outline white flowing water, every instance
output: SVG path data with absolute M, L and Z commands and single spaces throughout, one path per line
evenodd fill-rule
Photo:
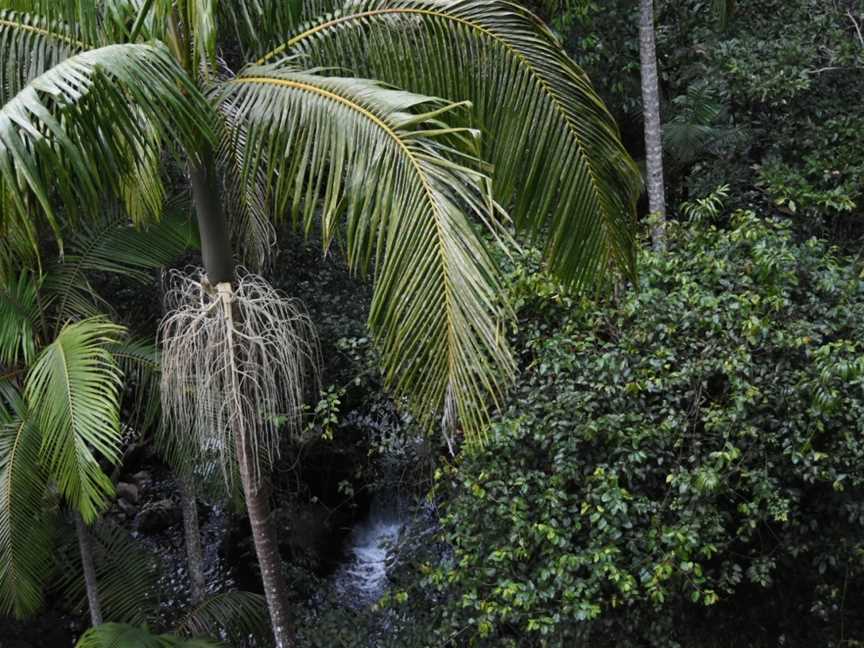
M 371 606 L 385 593 L 388 585 L 387 567 L 400 532 L 403 526 L 403 519 L 393 510 L 376 510 L 375 506 L 367 519 L 356 526 L 349 537 L 347 544 L 346 561 L 334 574 L 333 581 L 336 590 L 347 604 L 357 608 Z

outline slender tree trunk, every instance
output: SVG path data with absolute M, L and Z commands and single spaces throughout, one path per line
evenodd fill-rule
M 294 646 L 288 591 L 278 549 L 276 529 L 270 510 L 268 490 L 261 475 L 255 469 L 256 464 L 249 441 L 244 432 L 242 421 L 234 423 L 240 427 L 235 431 L 236 449 L 242 483 L 265 595 L 267 601 L 276 648 L 289 648 Z M 226 301 L 226 313 L 230 314 L 230 301 L 234 272 L 233 257 L 219 194 L 219 188 L 212 161 L 212 152 L 207 152 L 202 156 L 203 164 L 191 167 L 190 174 L 201 239 L 203 260 L 208 280 Z
M 291 619 L 287 585 L 283 572 L 278 546 L 276 528 L 271 512 L 269 501 L 269 488 L 255 477 L 255 466 L 250 447 L 242 435 L 237 435 L 237 452 L 243 489 L 261 574 L 275 639 L 275 648 L 288 648 L 294 645 L 294 631 Z
M 220 198 L 220 189 L 214 168 L 212 151 L 205 151 L 202 155 L 203 163 L 191 165 L 190 176 L 201 241 L 201 248 L 204 266 L 209 281 L 214 287 L 221 283 L 232 283 L 234 272 L 233 256 Z
M 662 132 L 660 113 L 660 99 L 655 39 L 653 0 L 640 0 L 640 59 L 644 122 L 644 131 L 646 152 L 647 186 L 649 201 L 649 211 L 660 220 L 652 231 L 652 240 L 655 250 L 665 249 L 665 230 L 666 208 L 663 165 Z
M 93 562 L 91 538 L 88 530 L 79 513 L 75 512 L 74 516 L 78 541 L 81 557 L 85 585 L 92 625 L 97 626 L 103 623 L 102 613 L 98 595 L 95 567 Z
M 191 601 L 193 605 L 198 605 L 204 600 L 206 592 L 203 558 L 195 493 L 186 479 L 182 477 L 178 477 L 177 481 L 181 499 L 181 504 L 187 560 L 190 579 L 190 585 Z

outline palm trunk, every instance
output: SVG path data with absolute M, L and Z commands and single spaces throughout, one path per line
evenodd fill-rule
M 95 567 L 93 562 L 91 538 L 86 526 L 80 514 L 76 512 L 74 516 L 85 584 L 92 626 L 97 626 L 103 623 L 102 613 L 98 595 Z
M 190 582 L 191 603 L 198 606 L 203 600 L 206 593 L 206 585 L 205 578 L 196 498 L 193 490 L 185 478 L 179 477 L 177 481 L 180 494 L 184 533 Z
M 640 0 L 640 59 L 647 175 L 647 186 L 649 201 L 649 210 L 658 220 L 652 231 L 652 240 L 655 250 L 663 250 L 665 246 L 665 230 L 666 208 L 663 165 L 662 134 L 654 22 L 653 0 Z
M 225 219 L 221 205 L 219 184 L 215 174 L 212 151 L 204 151 L 202 155 L 202 162 L 191 166 L 190 177 L 199 228 L 203 261 L 208 280 L 214 287 L 220 283 L 232 283 L 234 274 L 233 257 Z
M 240 474 L 265 594 L 269 610 L 276 648 L 289 648 L 294 645 L 288 591 L 282 568 L 276 537 L 276 528 L 271 515 L 268 493 L 262 477 L 255 468 L 255 459 L 250 451 L 251 445 L 243 430 L 243 421 L 235 422 L 240 427 L 235 433 Z M 213 169 L 212 152 L 207 152 L 202 155 L 202 164 L 193 166 L 190 174 L 201 239 L 203 261 L 208 280 L 213 287 L 217 287 L 226 300 L 226 307 L 230 316 L 230 287 L 225 293 L 222 289 L 232 285 L 234 273 L 233 258 L 226 224 L 219 195 L 219 186 Z
M 275 639 L 275 648 L 288 648 L 294 645 L 294 633 L 291 619 L 287 585 L 283 571 L 277 541 L 277 534 L 269 503 L 269 489 L 256 477 L 254 462 L 249 445 L 242 436 L 237 435 L 237 454 L 240 465 L 240 474 L 255 547 Z

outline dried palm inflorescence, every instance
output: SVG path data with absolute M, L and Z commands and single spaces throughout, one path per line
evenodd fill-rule
M 290 433 L 299 431 L 307 377 L 316 382 L 319 362 L 319 349 L 313 325 L 300 304 L 284 297 L 259 276 L 240 270 L 233 285 L 225 283 L 212 287 L 201 270 L 190 273 L 172 271 L 167 280 L 166 311 L 159 334 L 162 345 L 162 403 L 163 415 L 173 435 L 191 435 L 191 440 L 206 454 L 217 453 L 227 480 L 231 477 L 237 448 L 246 448 L 253 454 L 254 478 L 257 483 L 272 463 L 279 453 L 280 427 L 284 424 Z

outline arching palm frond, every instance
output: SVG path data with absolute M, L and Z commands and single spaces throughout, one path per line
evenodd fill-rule
M 270 190 L 269 200 L 276 215 L 289 213 L 307 228 L 319 217 L 326 243 L 336 234 L 342 213 L 346 215 L 346 249 L 351 268 L 362 271 L 374 261 L 376 276 L 369 324 L 381 348 L 386 378 L 395 392 L 408 398 L 427 425 L 448 405 L 454 406 L 467 432 L 477 435 L 483 427 L 489 403 L 499 395 L 513 371 L 513 363 L 500 326 L 509 313 L 501 306 L 498 273 L 472 223 L 493 228 L 493 205 L 485 177 L 459 162 L 475 163 L 447 145 L 467 135 L 463 130 L 445 127 L 437 118 L 459 106 L 426 97 L 385 88 L 367 80 L 324 77 L 296 71 L 253 68 L 223 86 L 219 104 L 237 145 L 244 149 L 244 178 L 262 173 Z
M 283 37 L 305 22 L 335 8 L 341 4 L 343 0 L 234 0 L 230 2 L 220 2 L 218 8 L 222 28 L 234 33 L 243 53 L 245 60 L 253 60 L 281 44 Z
M 188 613 L 177 626 L 177 633 L 186 636 L 224 636 L 232 647 L 246 645 L 251 636 L 255 641 L 254 645 L 268 645 L 271 632 L 265 598 L 257 594 L 240 591 L 234 591 L 215 595 L 207 599 Z
M 139 167 L 140 151 L 152 148 L 154 128 L 162 141 L 174 141 L 193 153 L 205 138 L 210 139 L 210 106 L 163 46 L 154 45 L 114 45 L 82 53 L 65 60 L 38 77 L 0 109 L 0 202 L 4 207 L 0 230 L 14 229 L 27 237 L 38 250 L 37 222 L 31 217 L 38 205 L 54 233 L 62 243 L 61 228 L 55 205 L 64 205 L 63 218 L 78 223 L 100 212 L 105 191 L 121 192 L 120 179 Z
M 126 530 L 105 520 L 101 520 L 90 529 L 92 553 L 95 566 L 99 600 L 105 617 L 117 622 L 142 624 L 154 616 L 158 608 L 158 581 L 160 574 L 158 557 L 139 542 L 135 541 Z M 86 610 L 87 601 L 79 548 L 74 535 L 70 534 L 68 542 L 59 550 L 61 573 L 56 585 L 70 609 Z
M 43 506 L 47 485 L 47 477 L 39 462 L 40 434 L 29 417 L 25 403 L 7 382 L 0 386 L 0 614 L 13 614 L 18 617 L 24 617 L 37 611 L 41 605 L 44 587 L 51 572 L 53 552 L 54 519 Z
M 119 457 L 120 439 L 119 404 L 120 371 L 106 347 L 115 343 L 125 330 L 101 318 L 93 318 L 65 326 L 54 341 L 42 350 L 26 377 L 24 393 L 34 421 L 42 433 L 41 455 L 60 492 L 89 524 L 105 506 L 105 498 L 114 492 L 112 483 L 99 466 L 97 455 L 115 464 Z
M 168 635 L 155 635 L 145 628 L 113 623 L 108 623 L 89 629 L 78 641 L 75 648 L 124 648 L 128 647 L 143 648 L 225 648 L 224 644 L 204 639 L 186 639 Z
M 62 259 L 48 265 L 45 273 L 43 294 L 58 329 L 69 320 L 93 317 L 102 312 L 110 311 L 110 307 L 91 286 L 89 276 L 93 273 L 105 273 L 127 277 L 138 282 L 146 282 L 152 278 L 152 271 L 171 264 L 183 253 L 200 245 L 195 224 L 186 216 L 179 214 L 166 215 L 158 222 L 136 229 L 118 214 L 106 211 L 91 223 L 81 223 L 77 228 L 64 230 L 67 252 Z
M 41 327 L 40 319 L 42 310 L 39 301 L 40 282 L 30 271 L 22 270 L 17 277 L 11 274 L 0 279 L 0 364 L 11 368 L 21 364 L 28 367 L 36 356 L 37 334 Z
M 123 374 L 125 390 L 124 419 L 129 425 L 142 430 L 149 429 L 159 421 L 160 407 L 159 385 L 160 377 L 160 363 L 159 350 L 152 341 L 128 337 L 107 347 Z
M 474 116 L 484 133 L 482 157 L 494 164 L 495 196 L 504 204 L 512 204 L 516 225 L 543 241 L 551 268 L 566 281 L 583 285 L 606 272 L 610 258 L 632 272 L 635 263 L 634 204 L 642 186 L 639 172 L 622 145 L 615 122 L 595 92 L 583 71 L 567 56 L 552 33 L 530 11 L 508 0 L 347 0 L 340 9 L 309 25 L 260 60 L 265 63 L 296 55 L 306 55 L 310 65 L 336 66 L 416 92 L 474 102 Z
M 256 173 L 244 172 L 246 167 L 245 156 L 247 149 L 244 139 L 246 130 L 239 126 L 228 129 L 228 138 L 220 147 L 218 161 L 224 187 L 225 212 L 231 239 L 243 263 L 257 271 L 268 268 L 273 259 L 273 250 L 277 249 L 276 244 L 276 232 L 267 203 L 268 188 L 262 172 Z
M 88 48 L 87 44 L 80 39 L 80 35 L 65 23 L 49 20 L 43 17 L 0 9 L 0 104 L 5 103 L 19 92 L 31 81 L 61 61 Z

